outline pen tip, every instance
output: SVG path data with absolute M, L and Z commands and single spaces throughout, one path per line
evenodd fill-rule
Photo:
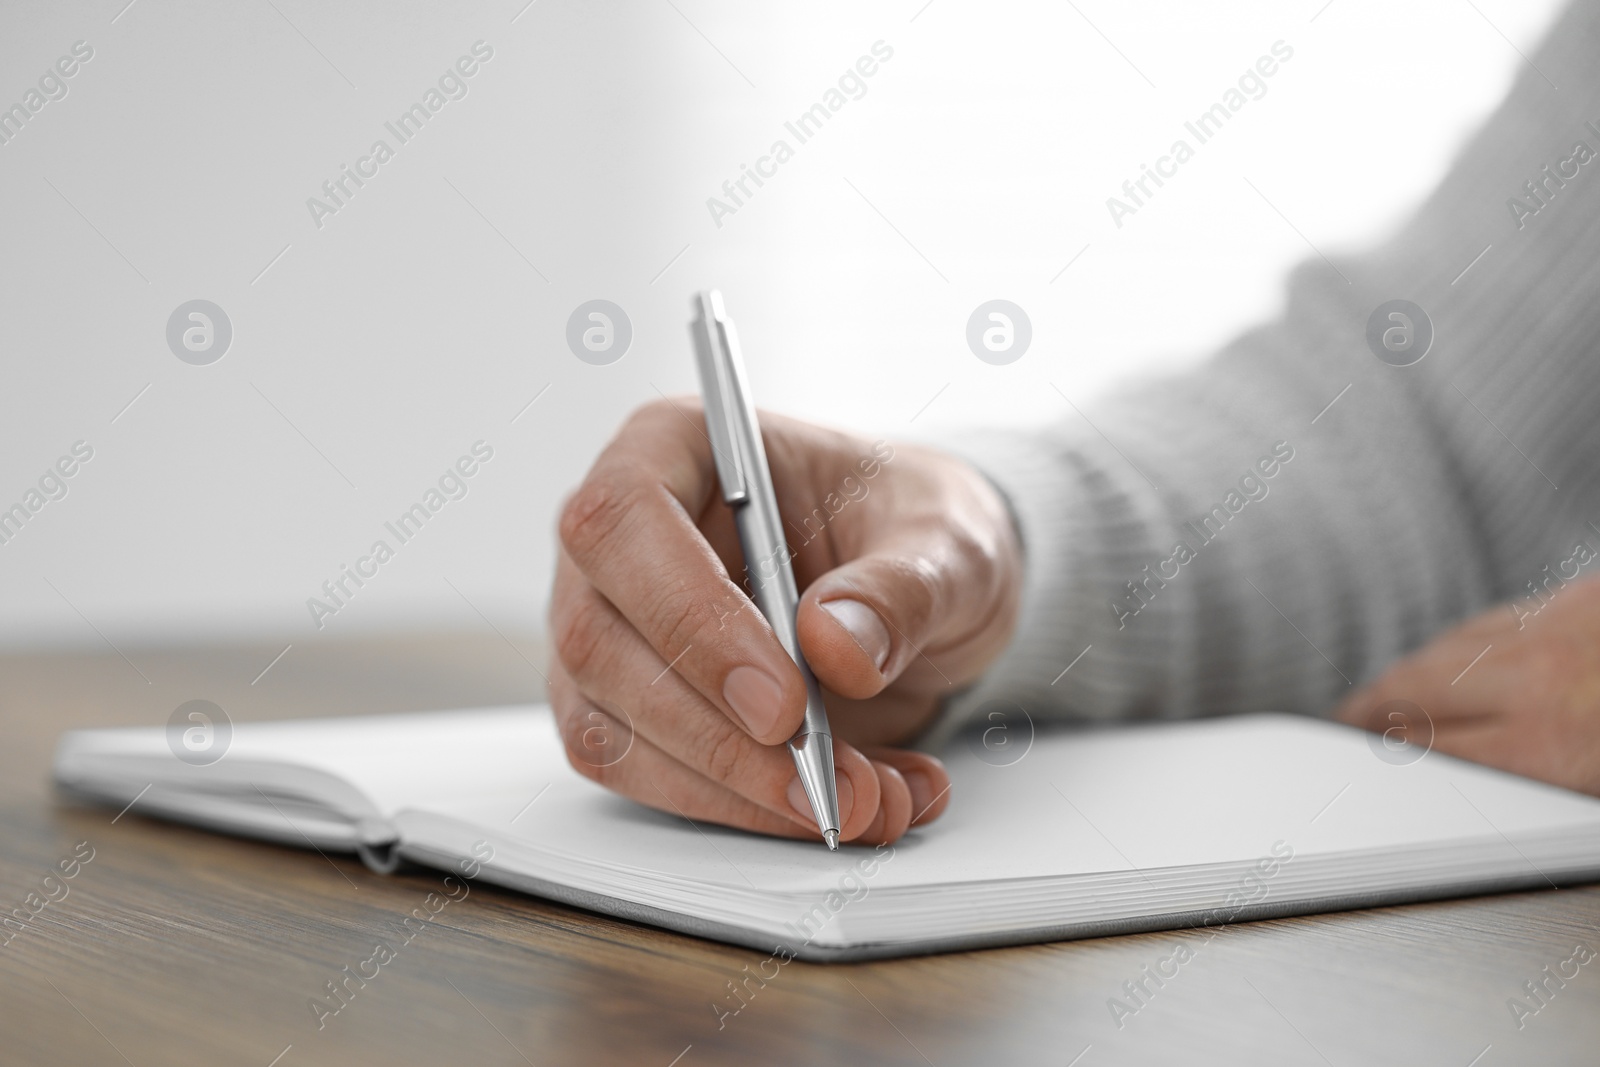
M 837 851 L 838 846 L 839 832 L 836 830 L 830 829 L 823 832 L 825 840 L 830 851 Z

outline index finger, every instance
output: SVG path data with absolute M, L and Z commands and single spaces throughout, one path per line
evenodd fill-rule
M 564 549 L 585 577 L 615 606 L 673 670 L 759 742 L 777 745 L 793 735 L 803 718 L 807 692 L 797 667 L 700 529 L 696 518 L 716 504 L 713 456 L 698 403 L 661 401 L 639 409 L 602 453 L 581 486 L 564 507 L 558 530 Z

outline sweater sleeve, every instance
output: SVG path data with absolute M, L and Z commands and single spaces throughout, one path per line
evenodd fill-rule
M 953 698 L 925 741 L 933 745 L 1001 699 L 1035 717 L 1174 717 L 1268 710 L 1318 714 L 1448 624 L 1510 595 L 1527 594 L 1582 542 L 1599 550 L 1600 471 L 1600 159 L 1600 4 L 1584 1 L 1566 10 L 1507 98 L 1463 151 L 1440 186 L 1392 240 L 1360 259 L 1314 260 L 1292 272 L 1282 317 L 1248 333 L 1191 373 L 1131 385 L 1041 431 L 969 435 L 956 449 L 992 479 L 1011 503 L 1025 545 L 1026 583 L 1019 631 L 998 663 L 971 689 Z M 1424 359 L 1405 367 L 1379 360 L 1367 341 L 1369 316 L 1397 298 L 1422 307 L 1434 335 Z

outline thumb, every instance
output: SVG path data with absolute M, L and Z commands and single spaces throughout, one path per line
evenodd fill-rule
M 973 584 L 952 552 L 912 544 L 876 550 L 820 576 L 806 589 L 796 618 L 801 647 L 821 685 L 848 699 L 867 699 L 878 694 L 912 665 L 930 642 L 945 636 L 940 632 L 948 626 L 951 606 L 962 602 L 962 594 Z

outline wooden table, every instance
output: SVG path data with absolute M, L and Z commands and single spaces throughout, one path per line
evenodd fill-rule
M 494 635 L 297 646 L 252 683 L 283 646 L 0 656 L 0 912 L 19 906 L 81 841 L 94 850 L 61 897 L 0 949 L 0 1064 L 236 1065 L 618 1063 L 687 1067 L 718 1063 L 1079 1064 L 1209 1063 L 1470 1065 L 1600 1063 L 1600 959 L 1588 964 L 1519 1029 L 1506 1002 L 1581 942 L 1600 952 L 1600 886 L 1239 925 L 1224 929 L 1118 1029 L 1107 1004 L 1175 945 L 1178 934 L 1153 934 L 855 965 L 790 964 L 720 1029 L 713 1002 L 728 1003 L 726 983 L 765 957 L 480 886 L 446 909 L 319 1031 L 308 1001 L 441 883 L 431 872 L 373 875 L 354 859 L 237 840 L 114 812 L 61 806 L 50 791 L 47 768 L 58 733 L 70 727 L 162 723 L 179 703 L 201 697 L 217 702 L 236 720 L 537 700 L 537 641 Z

